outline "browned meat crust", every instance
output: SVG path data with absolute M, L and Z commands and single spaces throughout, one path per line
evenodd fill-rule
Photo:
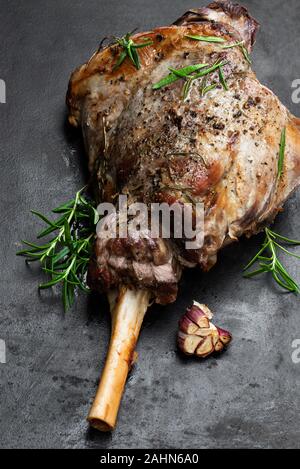
M 205 207 L 205 242 L 201 250 L 187 251 L 173 242 L 172 255 L 172 281 L 150 280 L 145 271 L 136 276 L 132 263 L 133 257 L 129 256 L 129 266 L 122 250 L 117 254 L 115 243 L 107 244 L 96 242 L 96 262 L 91 269 L 90 279 L 95 288 L 108 289 L 125 282 L 152 289 L 159 302 L 159 290 L 164 289 L 166 296 L 163 302 L 175 300 L 173 286 L 178 282 L 180 266 L 199 264 L 206 271 L 216 263 L 218 250 L 244 234 L 248 236 L 259 231 L 273 219 L 284 203 L 300 182 L 300 133 L 299 120 L 292 116 L 273 93 L 258 81 L 240 47 L 222 49 L 219 44 L 187 40 L 186 34 L 220 36 L 230 43 L 243 40 L 250 51 L 258 24 L 248 13 L 245 8 L 227 1 L 213 2 L 208 7 L 189 11 L 172 26 L 134 35 L 133 39 L 137 43 L 147 36 L 154 44 L 138 50 L 142 66 L 138 71 L 128 59 L 119 68 L 113 69 L 120 52 L 120 47 L 114 44 L 95 53 L 88 63 L 76 70 L 71 77 L 67 98 L 70 123 L 83 129 L 91 172 L 96 182 L 96 189 L 100 200 L 113 201 L 118 193 L 127 193 L 131 201 L 156 202 L 203 202 Z M 199 91 L 200 83 L 194 83 L 187 100 L 182 101 L 182 83 L 178 81 L 165 88 L 154 91 L 151 86 L 168 74 L 168 67 L 178 68 L 197 63 L 213 63 L 219 59 L 225 59 L 227 63 L 223 68 L 229 90 L 225 91 L 221 85 L 203 97 Z M 278 181 L 278 163 L 280 135 L 285 126 L 287 135 L 283 174 Z M 119 257 L 112 267 L 107 260 L 113 256 Z M 121 267 L 126 260 L 126 273 Z M 218 77 L 212 74 L 211 81 Z
M 166 304 L 176 300 L 178 288 L 178 281 L 180 280 L 182 268 L 178 262 L 173 244 L 168 240 L 151 238 L 149 231 L 139 234 L 135 233 L 135 236 L 129 234 L 127 238 L 105 239 L 97 238 L 95 246 L 95 251 L 89 266 L 88 282 L 92 289 L 106 291 L 110 289 L 119 287 L 120 283 L 137 287 L 142 283 L 144 288 L 152 291 L 157 303 Z M 107 223 L 112 223 L 116 220 L 114 215 L 110 215 L 111 220 Z
M 173 23 L 176 25 L 181 26 L 205 21 L 216 22 L 215 26 L 218 30 L 224 28 L 224 24 L 232 26 L 237 30 L 245 41 L 246 47 L 250 50 L 254 43 L 259 24 L 249 13 L 245 7 L 237 3 L 233 3 L 227 0 L 220 0 L 211 3 L 205 8 L 192 9 L 188 11 L 180 18 Z

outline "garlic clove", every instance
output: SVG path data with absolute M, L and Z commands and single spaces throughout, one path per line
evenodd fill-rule
M 179 331 L 178 336 L 178 345 L 179 349 L 183 351 L 185 354 L 192 355 L 194 354 L 196 349 L 198 346 L 203 340 L 202 338 L 194 335 L 189 335 Z
M 232 336 L 229 332 L 218 327 L 219 328 L 217 328 L 220 339 L 224 345 L 226 345 L 232 340 Z
M 192 306 L 187 309 L 186 313 L 179 322 L 178 343 L 179 350 L 188 355 L 195 355 L 199 357 L 204 358 L 214 352 L 219 352 L 223 350 L 225 346 L 229 344 L 232 339 L 231 334 L 225 330 L 215 326 L 210 320 L 213 316 L 211 312 L 207 306 L 196 302 L 194 302 Z
M 209 327 L 209 319 L 206 314 L 202 310 L 198 308 L 198 306 L 193 305 L 192 307 L 187 309 L 186 316 L 192 321 L 200 327 L 206 328 Z
M 196 350 L 196 355 L 200 357 L 204 358 L 210 354 L 214 351 L 214 347 L 212 337 L 210 336 L 208 336 L 200 343 Z
M 197 307 L 206 315 L 208 319 L 212 319 L 213 318 L 213 314 L 209 308 L 208 309 L 207 305 L 198 303 L 199 302 L 194 301 L 193 304 L 193 305 Z
M 189 334 L 193 334 L 197 332 L 199 328 L 193 321 L 191 321 L 187 315 L 184 315 L 179 322 L 179 329 L 183 332 Z
M 215 351 L 218 352 L 222 351 L 224 347 L 224 345 L 219 339 L 214 346 Z
M 206 337 L 210 335 L 217 334 L 218 336 L 217 329 L 212 323 L 210 323 L 208 328 L 198 328 L 197 332 L 194 333 L 197 335 L 198 335 L 202 337 Z

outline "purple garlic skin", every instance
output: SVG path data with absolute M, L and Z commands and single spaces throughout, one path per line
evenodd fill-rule
M 215 352 L 220 352 L 231 342 L 232 338 L 231 334 L 225 330 L 215 326 L 211 321 L 213 315 L 210 310 L 206 305 L 198 303 L 194 301 L 193 305 L 187 309 L 186 313 L 179 322 L 178 340 L 178 347 L 185 355 L 194 355 L 201 358 L 204 358 Z

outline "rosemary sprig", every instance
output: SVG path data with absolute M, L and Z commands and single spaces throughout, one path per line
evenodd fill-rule
M 293 240 L 278 234 L 266 227 L 265 232 L 265 238 L 262 247 L 244 269 L 244 273 L 257 262 L 259 268 L 244 274 L 244 278 L 252 278 L 263 273 L 271 273 L 273 278 L 280 287 L 287 291 L 295 293 L 300 293 L 300 287 L 291 277 L 278 258 L 278 250 L 282 251 L 287 254 L 300 260 L 300 256 L 297 255 L 291 252 L 280 244 L 279 245 L 279 240 L 289 245 L 300 245 L 300 241 Z
M 247 62 L 251 65 L 252 63 L 250 56 L 246 47 L 245 46 L 245 41 L 243 40 L 244 41 L 239 41 L 231 44 L 221 45 L 222 49 L 229 49 L 235 47 L 240 47 L 241 50 Z M 190 39 L 195 40 L 214 43 L 223 43 L 227 41 L 223 38 L 212 36 L 204 36 L 190 35 L 186 35 L 185 37 Z
M 232 44 L 224 45 L 220 46 L 224 49 L 229 49 L 235 47 L 240 47 L 243 54 L 247 62 L 251 65 L 252 63 L 250 56 L 247 49 L 244 44 L 246 44 L 245 43 L 244 39 L 243 41 L 236 42 Z M 226 42 L 226 40 L 222 38 L 213 36 L 204 36 L 190 35 L 186 35 L 185 37 L 190 39 L 207 42 L 216 43 L 222 43 Z
M 193 76 L 193 79 L 197 79 L 203 77 L 212 73 L 217 70 L 221 67 L 225 66 L 228 62 L 227 61 L 223 61 L 217 60 L 213 65 L 206 69 L 197 73 Z
M 190 35 L 185 35 L 185 37 L 190 39 L 200 41 L 214 43 L 224 43 L 225 41 L 225 39 L 220 37 L 212 36 L 208 36 Z
M 164 87 L 169 85 L 180 79 L 185 78 L 187 78 L 190 74 L 208 66 L 207 64 L 194 64 L 196 65 L 192 65 L 179 69 L 168 68 L 171 73 L 169 75 L 153 85 L 151 89 L 157 90 Z
M 199 64 L 193 65 L 179 69 L 169 68 L 170 74 L 151 87 L 156 90 L 166 86 L 180 79 L 186 80 L 183 89 L 183 99 L 185 100 L 188 96 L 191 86 L 194 80 L 205 77 L 217 70 L 219 70 L 229 62 L 219 60 L 210 66 L 207 64 Z M 225 80 L 223 73 L 222 72 L 223 82 L 223 86 L 227 86 Z
M 228 91 L 229 88 L 225 79 L 224 73 L 222 67 L 228 63 L 227 61 L 223 61 L 223 62 L 218 61 L 211 67 L 210 68 L 209 73 L 211 73 L 216 70 L 220 71 L 219 72 L 219 78 L 220 82 L 225 90 Z M 207 75 L 208 74 L 204 75 L 202 84 L 200 88 L 200 92 L 202 97 L 203 97 L 210 91 L 214 90 L 218 85 L 218 83 L 212 83 L 209 85 L 207 85 Z M 201 76 L 199 73 L 197 77 Z
M 283 171 L 284 159 L 285 155 L 286 139 L 286 129 L 285 127 L 282 131 L 281 136 L 279 153 L 278 166 L 278 173 L 277 177 L 279 180 L 281 176 Z
M 143 38 L 144 42 L 136 44 L 131 38 L 133 31 L 120 38 L 115 38 L 116 43 L 123 48 L 115 65 L 114 64 L 113 70 L 117 69 L 125 60 L 127 56 L 133 64 L 137 68 L 135 69 L 140 69 L 140 61 L 137 49 L 146 47 L 147 46 L 153 45 L 153 41 Z
M 61 215 L 54 221 L 50 220 L 39 212 L 33 211 L 31 212 L 47 224 L 47 228 L 37 235 L 38 240 L 47 236 L 56 234 L 52 239 L 44 244 L 37 244 L 26 241 L 22 242 L 31 249 L 20 250 L 17 255 L 26 257 L 26 263 L 39 261 L 44 272 L 50 275 L 50 281 L 39 285 L 39 289 L 46 289 L 60 283 L 62 284 L 62 291 L 63 303 L 65 310 L 71 307 L 74 301 L 75 290 L 78 288 L 84 291 L 89 291 L 85 283 L 85 280 L 93 242 L 95 235 L 95 226 L 99 220 L 99 215 L 95 208 L 93 203 L 86 199 L 82 194 L 84 188 L 77 192 L 74 199 L 52 210 L 53 213 Z

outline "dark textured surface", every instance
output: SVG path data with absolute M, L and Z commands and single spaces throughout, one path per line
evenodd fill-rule
M 292 341 L 300 337 L 299 298 L 281 293 L 267 280 L 247 281 L 240 276 L 242 267 L 259 246 L 260 237 L 223 251 L 216 269 L 205 275 L 195 271 L 186 272 L 177 304 L 163 308 L 153 307 L 147 317 L 138 347 L 139 362 L 127 384 L 116 431 L 112 434 L 100 434 L 88 428 L 85 419 L 104 360 L 109 336 L 109 317 L 105 300 L 95 296 L 89 300 L 81 295 L 73 310 L 66 315 L 62 311 L 58 291 L 39 296 L 36 287 L 42 276 L 37 268 L 28 269 L 14 254 L 21 238 L 32 239 L 39 226 L 28 214 L 31 207 L 45 212 L 71 196 L 84 184 L 85 170 L 80 136 L 65 125 L 64 97 L 70 72 L 89 57 L 104 35 L 124 33 L 136 27 L 146 30 L 156 25 L 170 23 L 188 8 L 206 4 L 203 0 L 164 0 L 160 1 L 130 0 L 89 1 L 77 0 L 0 0 L 1 18 L 0 78 L 7 84 L 7 104 L 0 104 L 1 172 L 1 289 L 0 338 L 7 342 L 7 364 L 0 364 L 0 447 L 134 448 L 271 447 L 299 447 L 299 388 L 300 366 L 292 363 Z M 300 115 L 300 105 L 291 103 L 291 82 L 300 77 L 298 24 L 300 16 L 300 1 L 287 0 L 283 10 L 281 0 L 244 0 L 262 25 L 254 55 L 254 67 L 260 80 L 272 89 L 294 113 Z M 234 333 L 233 345 L 220 357 L 201 361 L 183 359 L 175 352 L 175 338 L 178 318 L 193 298 L 208 303 L 216 314 L 216 322 Z M 277 230 L 295 237 L 300 236 L 300 193 L 290 200 L 275 224 Z M 300 282 L 299 262 L 287 258 L 290 270 Z

